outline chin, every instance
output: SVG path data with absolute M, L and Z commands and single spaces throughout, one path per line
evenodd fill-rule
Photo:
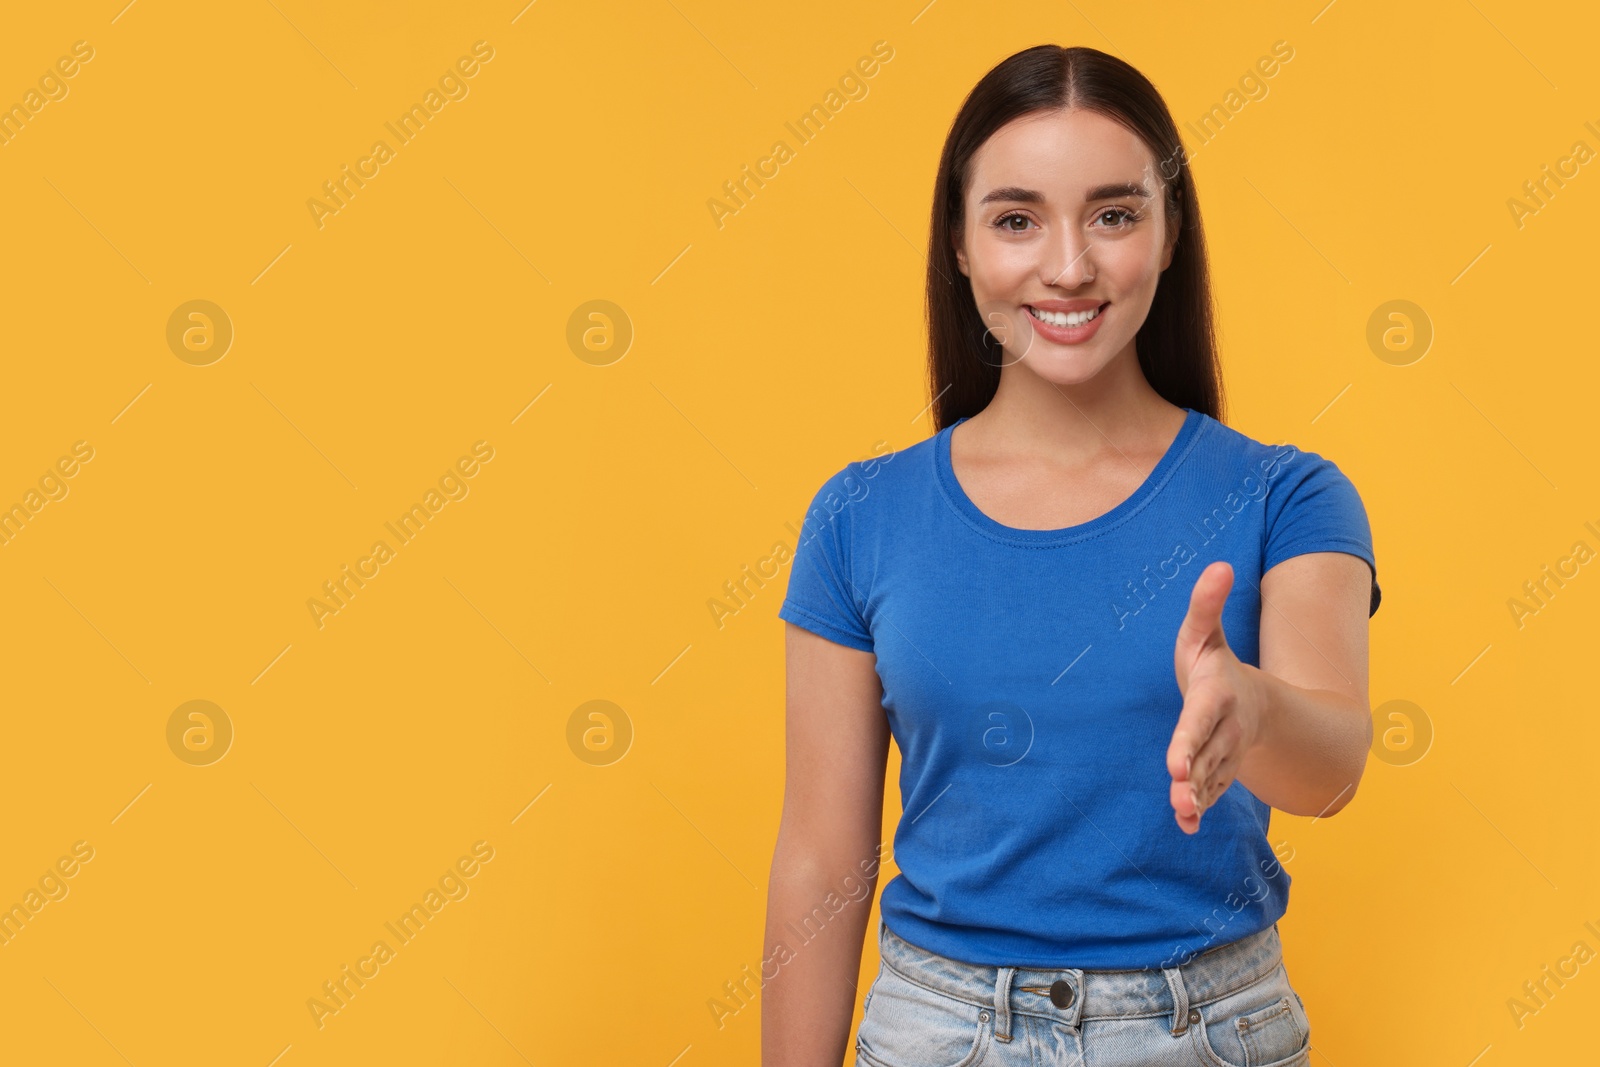
M 1110 361 L 1097 354 L 1086 353 L 1081 347 L 1052 345 L 1047 343 L 1036 343 L 1027 355 L 1020 362 L 1039 377 L 1054 384 L 1063 386 L 1076 385 L 1091 380 L 1104 370 Z

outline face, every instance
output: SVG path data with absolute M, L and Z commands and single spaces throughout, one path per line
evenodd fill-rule
M 969 278 L 977 307 L 995 339 L 1005 347 L 1005 373 L 1030 372 L 1063 386 L 1087 381 L 1119 357 L 1136 361 L 1135 337 L 1151 306 L 1162 271 L 1170 264 L 1173 249 L 1156 160 L 1135 133 L 1096 112 L 1072 109 L 1026 115 L 997 130 L 972 158 L 965 198 L 965 223 L 955 249 L 961 272 Z

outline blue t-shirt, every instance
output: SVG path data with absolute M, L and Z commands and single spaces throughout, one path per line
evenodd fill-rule
M 1174 644 L 1196 577 L 1213 560 L 1228 560 L 1235 576 L 1222 618 L 1229 645 L 1242 662 L 1259 666 L 1260 579 L 1269 568 L 1297 554 L 1334 551 L 1357 555 L 1373 567 L 1369 616 L 1380 602 L 1369 521 L 1355 487 L 1334 463 L 1313 453 L 1259 442 L 1187 407 L 1178 437 L 1132 496 L 1099 518 L 1060 530 L 1013 529 L 986 516 L 962 491 L 950 463 L 950 427 L 907 448 L 845 466 L 821 485 L 801 529 L 780 618 L 848 647 L 874 652 L 889 724 L 901 754 L 902 813 L 893 843 L 899 872 L 881 892 L 882 919 L 898 936 L 946 957 L 984 965 L 1129 969 L 1171 966 L 1272 925 L 1284 913 L 1291 879 L 1266 839 L 1271 809 L 1236 780 L 1204 815 L 1198 833 L 1187 836 L 1174 819 L 1165 757 L 1183 702 L 1174 672 Z

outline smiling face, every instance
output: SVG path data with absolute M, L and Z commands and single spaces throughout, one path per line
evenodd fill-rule
M 959 266 L 971 283 L 975 302 L 989 330 L 1004 347 L 1006 373 L 1025 370 L 1062 386 L 1088 381 L 1119 356 L 1137 361 L 1134 340 L 1151 306 L 1161 273 L 1171 262 L 1176 225 L 1167 216 L 1155 158 L 1137 135 L 1103 115 L 1078 108 L 1035 113 L 1014 120 L 992 134 L 972 158 L 964 198 L 964 224 L 955 249 Z

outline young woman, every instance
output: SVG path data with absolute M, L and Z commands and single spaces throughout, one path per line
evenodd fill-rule
M 946 139 L 934 195 L 927 279 L 934 437 L 832 475 L 813 498 L 786 591 L 788 781 L 768 903 L 762 1022 L 765 1067 L 836 1067 L 844 1056 L 875 875 L 889 735 L 902 751 L 902 809 L 876 933 L 882 959 L 855 1041 L 856 1063 L 877 1067 L 1197 1064 L 1258 1067 L 1309 1063 L 1309 1018 L 1284 968 L 1276 921 L 1285 913 L 1290 876 L 1267 836 L 1270 809 L 1327 818 L 1351 801 L 1371 739 L 1366 622 L 1380 601 L 1368 519 L 1358 492 L 1333 462 L 1290 445 L 1266 445 L 1224 425 L 1200 213 L 1193 178 L 1165 102 L 1137 70 L 1095 49 L 1038 46 L 1004 60 L 968 96 Z M 837 889 L 860 878 L 867 891 L 847 903 Z

